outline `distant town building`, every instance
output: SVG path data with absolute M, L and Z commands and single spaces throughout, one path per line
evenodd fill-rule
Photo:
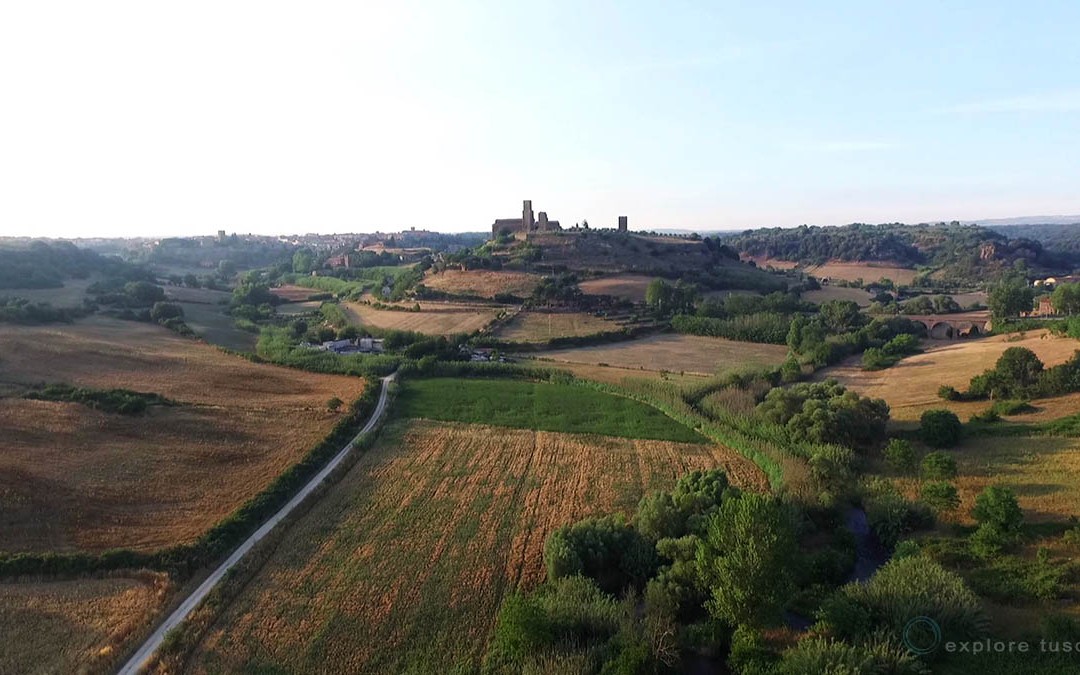
M 618 231 L 624 233 L 628 231 L 628 216 L 618 216 Z

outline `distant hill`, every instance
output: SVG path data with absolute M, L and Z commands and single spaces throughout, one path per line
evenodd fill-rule
M 1080 261 L 1080 221 L 1068 224 L 1053 223 L 993 225 L 989 229 L 1011 238 L 1024 238 L 1037 241 L 1047 250 L 1060 253 L 1069 256 L 1076 264 L 1080 264 L 1074 261 Z
M 1006 218 L 990 219 L 986 219 L 974 221 L 964 221 L 963 224 L 975 224 L 988 227 L 1019 225 L 1057 225 L 1080 224 L 1080 215 L 1059 215 L 1055 216 L 1029 216 Z
M 1005 231 L 955 222 L 949 223 L 910 225 L 897 223 L 876 225 L 854 224 L 837 227 L 804 226 L 793 228 L 771 228 L 752 230 L 724 237 L 723 241 L 745 257 L 791 261 L 807 265 L 823 264 L 830 261 L 891 263 L 898 266 L 923 270 L 937 279 L 955 281 L 975 281 L 995 277 L 1010 269 L 1021 259 L 1035 271 L 1058 272 L 1071 270 L 1080 258 L 1071 250 L 1047 246 L 1039 240 L 1016 232 L 1012 236 Z

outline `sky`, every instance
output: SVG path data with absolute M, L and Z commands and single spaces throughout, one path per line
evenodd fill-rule
M 964 220 L 1031 215 L 1080 214 L 1080 2 L 639 2 L 621 1 L 243 2 L 64 2 L 38 1 L 0 3 L 0 235 L 68 237 L 204 234 L 391 231 L 412 226 L 448 231 L 484 231 L 497 218 L 520 216 L 523 198 L 565 225 L 587 219 L 593 227 L 614 226 L 619 215 L 628 215 L 631 228 L 729 229 L 857 222 Z

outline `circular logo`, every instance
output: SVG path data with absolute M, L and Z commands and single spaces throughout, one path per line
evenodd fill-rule
M 902 640 L 904 644 L 913 654 L 922 655 L 931 653 L 939 646 L 942 637 L 941 628 L 935 620 L 925 616 L 919 616 L 910 620 L 905 627 L 902 634 Z

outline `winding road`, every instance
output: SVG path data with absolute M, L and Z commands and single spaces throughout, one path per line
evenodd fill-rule
M 348 455 L 360 437 L 370 432 L 384 415 L 387 405 L 389 385 L 396 375 L 392 374 L 382 378 L 380 395 L 376 407 L 367 423 L 355 437 L 286 504 L 247 539 L 185 599 L 145 641 L 135 653 L 118 671 L 118 675 L 137 675 L 161 645 L 170 630 L 182 623 L 232 567 L 236 565 L 248 552 L 315 490 Z

